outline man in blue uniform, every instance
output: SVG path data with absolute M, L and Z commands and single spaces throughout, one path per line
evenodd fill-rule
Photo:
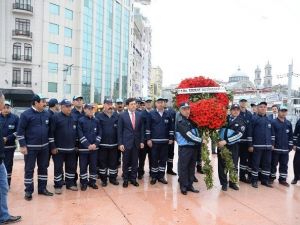
M 98 119 L 94 117 L 93 104 L 85 104 L 84 108 L 85 116 L 81 117 L 78 122 L 78 137 L 80 142 L 79 151 L 80 176 L 81 190 L 86 191 L 88 185 L 94 189 L 98 189 L 98 186 L 96 185 L 97 173 L 97 161 L 98 157 L 97 155 L 101 138 L 102 131 Z M 87 169 L 89 168 L 89 174 Z
M 0 115 L 0 122 L 2 125 L 2 132 L 4 144 L 4 149 L 5 157 L 4 162 L 7 172 L 8 185 L 10 186 L 11 184 L 11 180 L 12 172 L 13 168 L 14 154 L 16 147 L 15 138 L 16 140 L 16 133 L 19 121 L 19 117 L 11 112 L 11 104 L 9 101 L 5 101 L 5 105 Z
M 145 160 L 148 153 L 149 169 L 150 172 L 151 170 L 151 148 L 147 145 L 146 136 L 145 137 L 144 148 L 139 151 L 139 158 L 138 175 L 138 179 L 142 179 L 144 175 L 145 171 L 144 168 L 145 164 Z M 146 130 L 147 122 L 149 118 L 150 114 L 150 112 L 152 109 L 152 99 L 150 98 L 146 98 L 145 101 L 145 108 L 142 112 L 142 117 L 144 125 L 145 131 L 145 135 L 147 131 Z
M 275 136 L 274 135 L 274 129 L 272 125 L 272 121 L 266 116 L 267 106 L 267 102 L 261 102 L 258 106 L 258 114 L 253 116 L 251 123 L 248 130 L 249 152 L 253 152 L 252 163 L 252 177 L 251 179 L 252 187 L 259 188 L 257 183 L 258 179 L 258 175 L 260 164 L 261 166 L 261 184 L 270 188 L 274 187 L 270 184 L 269 179 L 271 171 L 271 163 L 272 149 L 274 149 Z
M 146 131 L 147 143 L 150 148 L 152 148 L 152 153 L 151 155 L 152 159 L 152 163 L 151 174 L 152 178 L 150 184 L 154 185 L 158 181 L 164 184 L 168 183 L 165 178 L 165 172 L 166 164 L 168 157 L 168 151 L 169 145 L 173 144 L 174 138 L 174 125 L 171 117 L 169 113 L 164 110 L 164 98 L 160 97 L 156 101 L 155 106 L 156 104 L 156 109 L 150 112 L 149 121 L 148 119 Z
M 228 148 L 232 155 L 232 158 L 236 172 L 238 174 L 238 165 L 239 147 L 239 143 L 246 129 L 246 125 L 243 118 L 239 116 L 240 114 L 240 106 L 237 104 L 233 104 L 230 109 L 230 114 L 227 118 L 227 125 L 220 130 L 220 135 L 221 139 L 218 143 L 218 173 L 220 182 L 222 186 L 222 191 L 227 191 L 228 180 L 227 179 L 227 174 L 225 174 L 225 162 L 221 155 L 222 148 L 225 146 Z M 229 187 L 235 190 L 239 190 L 238 184 L 231 181 L 229 181 Z
M 60 111 L 60 107 L 58 103 L 58 100 L 55 98 L 51 98 L 48 102 L 48 107 L 49 107 L 48 111 L 51 116 Z
M 102 136 L 100 144 L 100 148 L 98 152 L 98 158 L 99 170 L 100 178 L 102 182 L 102 186 L 105 187 L 107 186 L 107 179 L 109 178 L 110 183 L 114 185 L 119 185 L 119 182 L 117 181 L 118 167 L 117 163 L 118 151 L 118 142 L 117 138 L 118 120 L 119 114 L 113 111 L 113 103 L 111 99 L 104 99 L 104 105 L 103 112 L 96 116 L 99 121 L 102 132 Z
M 71 112 L 71 114 L 73 118 L 76 122 L 76 127 L 78 124 L 79 119 L 85 115 L 83 109 L 83 103 L 84 105 L 83 97 L 80 95 L 76 95 L 73 97 L 73 101 L 72 103 L 74 107 L 73 108 Z M 75 178 L 75 182 L 77 182 L 78 178 L 77 168 L 78 166 L 78 162 L 79 154 L 78 150 L 79 146 L 79 140 L 77 135 L 76 140 L 76 166 L 75 164 L 76 169 Z
M 289 185 L 286 181 L 288 170 L 289 153 L 293 147 L 293 134 L 292 125 L 290 121 L 286 119 L 287 113 L 287 107 L 283 105 L 280 106 L 277 118 L 272 120 L 272 126 L 274 127 L 275 139 L 275 143 L 274 150 L 272 151 L 271 174 L 270 180 L 271 184 L 276 178 L 277 166 L 279 162 L 279 183 L 284 186 L 289 187 Z
M 17 133 L 17 138 L 19 142 L 20 146 L 20 152 L 24 154 L 25 168 L 25 176 L 24 180 L 25 188 L 25 200 L 29 201 L 32 200 L 32 194 L 34 191 L 34 187 L 33 176 L 36 162 L 38 167 L 38 194 L 49 196 L 53 196 L 53 193 L 49 192 L 46 187 L 47 187 L 48 170 L 49 162 L 48 160 L 49 156 L 49 137 L 49 114 L 45 111 L 46 103 L 46 98 L 41 95 L 36 94 L 33 98 L 32 103 L 32 107 L 28 109 L 21 114 L 18 128 Z
M 293 150 L 295 150 L 295 154 L 294 156 L 293 163 L 294 177 L 291 183 L 292 184 L 297 184 L 298 180 L 300 180 L 300 119 L 299 119 L 296 124 L 295 129 L 293 135 L 293 143 L 294 145 Z
M 50 148 L 53 156 L 54 166 L 54 186 L 56 194 L 61 194 L 62 190 L 61 189 L 63 185 L 63 166 L 65 162 L 65 174 L 66 188 L 73 191 L 77 191 L 78 189 L 75 183 L 76 159 L 75 147 L 77 130 L 76 123 L 72 116 L 71 117 L 72 104 L 68 99 L 64 99 L 60 102 L 61 108 L 61 112 L 55 114 L 51 117 L 50 122 Z
M 136 180 L 137 175 L 138 163 L 138 154 L 140 150 L 144 148 L 144 125 L 142 119 L 141 113 L 136 110 L 136 99 L 132 98 L 126 99 L 126 105 L 128 110 L 120 114 L 118 121 L 118 145 L 120 150 L 123 154 L 123 178 L 124 180 L 123 185 L 124 189 L 128 187 L 128 182 L 137 187 L 139 184 Z
M 168 174 L 176 176 L 177 175 L 173 170 L 174 151 L 174 142 L 171 144 L 169 144 L 168 151 L 167 169 L 167 174 Z M 165 109 L 169 114 L 172 120 L 173 126 L 174 127 L 175 127 L 175 123 L 176 111 L 171 107 L 167 107 L 168 100 L 169 99 L 165 98 L 165 105 L 164 107 Z
M 248 142 L 247 135 L 248 131 L 252 118 L 252 114 L 251 112 L 247 110 L 247 100 L 242 98 L 239 102 L 240 108 L 240 116 L 243 120 L 244 121 L 246 130 L 243 133 L 243 135 L 241 139 L 240 138 L 239 149 L 240 164 L 239 167 L 240 171 L 239 175 L 240 181 L 247 183 L 251 183 L 251 161 L 252 155 L 248 150 Z
M 178 153 L 178 171 L 181 194 L 186 195 L 188 190 L 194 193 L 199 193 L 199 190 L 196 190 L 193 186 L 194 179 L 195 175 L 195 168 L 196 162 L 197 152 L 202 142 L 199 132 L 196 126 L 193 122 L 189 120 L 190 112 L 190 107 L 188 103 L 184 102 L 180 104 L 180 112 L 177 116 L 175 127 L 176 127 L 176 140 L 178 144 L 179 148 Z

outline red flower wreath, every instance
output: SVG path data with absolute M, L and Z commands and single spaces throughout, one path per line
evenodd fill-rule
M 218 129 L 224 125 L 226 121 L 227 107 L 229 103 L 229 99 L 227 93 L 213 93 L 211 94 L 180 94 L 176 95 L 176 102 L 178 107 L 182 102 L 189 102 L 191 108 L 191 112 L 190 119 L 195 122 L 198 127 L 205 128 L 212 130 Z M 201 76 L 193 78 L 188 78 L 182 81 L 177 88 L 180 89 L 190 88 L 207 87 L 220 87 L 214 80 Z

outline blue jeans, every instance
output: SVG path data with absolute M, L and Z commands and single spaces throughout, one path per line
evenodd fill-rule
M 10 214 L 8 212 L 7 201 L 8 185 L 7 176 L 7 172 L 4 163 L 1 163 L 0 166 L 0 223 L 1 223 L 9 219 L 10 218 Z

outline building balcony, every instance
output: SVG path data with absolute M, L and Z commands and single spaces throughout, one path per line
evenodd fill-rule
M 20 83 L 22 82 L 13 81 L 12 83 L 12 87 L 32 87 L 32 83 L 30 82 L 26 82 Z
M 33 7 L 29 4 L 13 3 L 13 10 L 11 10 L 15 13 L 20 13 L 29 15 L 33 15 Z
M 32 32 L 24 30 L 14 29 L 16 30 L 12 30 L 12 38 L 16 39 L 31 40 L 32 40 Z
M 27 55 L 23 55 L 13 54 L 12 57 L 13 63 L 29 64 L 31 64 L 32 60 L 32 56 Z

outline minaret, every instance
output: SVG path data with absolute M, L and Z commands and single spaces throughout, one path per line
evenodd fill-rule
M 256 70 L 255 71 L 255 76 L 254 83 L 256 87 L 257 88 L 261 86 L 261 80 L 262 82 L 261 77 L 261 71 L 259 67 L 257 66 Z
M 269 60 L 266 66 L 265 65 L 265 70 L 264 83 L 264 87 L 272 87 L 272 72 L 271 74 L 272 67 L 269 62 Z

